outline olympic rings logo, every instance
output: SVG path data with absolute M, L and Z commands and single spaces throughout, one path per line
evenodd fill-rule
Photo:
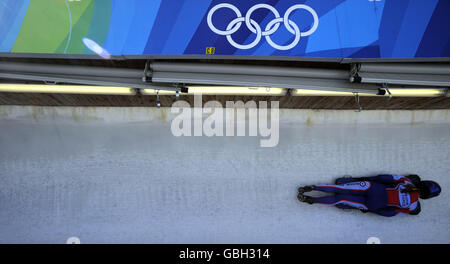
M 239 9 L 233 5 L 228 3 L 222 3 L 213 7 L 209 12 L 207 18 L 207 22 L 210 29 L 215 33 L 226 37 L 229 43 L 237 49 L 250 49 L 256 46 L 260 42 L 262 37 L 264 36 L 267 42 L 274 48 L 278 50 L 288 50 L 294 48 L 299 42 L 301 37 L 309 36 L 317 30 L 319 23 L 319 19 L 317 14 L 314 9 L 306 5 L 298 4 L 290 7 L 285 13 L 284 17 L 280 17 L 279 12 L 274 7 L 267 4 L 258 4 L 250 8 L 244 18 Z M 297 24 L 290 20 L 289 17 L 293 11 L 297 10 L 302 9 L 308 11 L 313 16 L 314 20 L 313 26 L 307 32 L 301 32 Z M 220 30 L 216 28 L 212 22 L 212 16 L 220 8 L 226 8 L 231 9 L 238 16 L 228 24 L 226 30 Z M 233 39 L 231 35 L 240 29 L 243 21 L 245 24 L 252 33 L 256 34 L 256 38 L 252 43 L 245 45 L 236 43 Z M 283 23 L 286 29 L 295 36 L 294 40 L 289 44 L 284 46 L 276 44 L 271 38 L 271 35 L 277 31 L 281 23 Z M 268 23 L 264 32 L 255 20 L 251 19 L 251 15 L 258 9 L 267 9 L 273 13 L 275 17 L 273 20 Z

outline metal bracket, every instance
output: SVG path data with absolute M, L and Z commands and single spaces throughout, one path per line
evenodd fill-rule
M 357 63 L 353 64 L 352 63 L 351 67 L 349 79 L 351 83 L 359 83 L 361 82 L 361 78 L 358 74 L 359 70 L 360 70 L 361 64 Z
M 189 90 L 184 83 L 182 84 L 176 83 L 178 84 L 175 84 L 177 95 L 176 93 L 177 99 L 181 93 L 183 93 L 187 94 Z
M 144 75 L 142 79 L 143 82 L 146 83 L 150 83 L 151 81 L 151 72 L 150 61 L 148 60 L 145 65 L 144 74 Z
M 189 91 L 189 90 L 185 85 L 184 83 L 183 86 L 180 87 L 180 92 L 182 93 L 186 93 L 186 95 Z
M 286 96 L 290 96 L 288 97 L 292 96 L 293 92 L 294 89 L 289 88 L 285 90 L 288 90 L 286 92 Z
M 161 90 L 156 90 L 156 104 L 157 108 L 160 108 L 161 106 L 159 95 L 159 91 Z
M 358 93 L 357 92 L 353 92 L 353 93 L 355 97 L 356 102 L 358 107 L 358 110 L 355 112 L 361 112 L 363 108 L 362 107 L 360 103 L 360 97 Z
M 392 99 L 392 93 L 391 93 L 387 84 L 388 83 L 383 83 L 382 86 L 383 90 L 384 88 L 385 90 L 389 95 L 388 99 L 386 100 L 389 101 Z
M 175 94 L 175 100 L 176 102 L 179 98 L 182 85 L 181 87 L 180 84 L 177 83 L 175 84 L 174 85 L 176 89 Z

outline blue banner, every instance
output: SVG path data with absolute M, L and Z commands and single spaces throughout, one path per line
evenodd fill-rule
M 409 58 L 450 57 L 450 0 L 258 0 L 48 0 L 2 0 L 0 7 L 0 52 L 7 53 L 70 54 L 97 54 L 105 58 L 115 55 L 212 55 L 275 56 L 329 58 Z

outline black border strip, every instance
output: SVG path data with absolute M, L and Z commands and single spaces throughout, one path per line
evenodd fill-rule
M 69 261 L 79 261 L 76 263 L 90 263 L 95 259 L 102 260 L 111 260 L 116 261 L 125 260 L 119 263 L 135 263 L 131 260 L 138 260 L 143 263 L 153 263 L 152 260 L 162 260 L 157 263 L 246 263 L 299 263 L 313 261 L 321 263 L 325 261 L 355 263 L 378 262 L 382 263 L 397 260 L 402 263 L 410 261 L 414 262 L 423 257 L 426 261 L 439 260 L 439 256 L 446 257 L 450 245 L 438 244 L 394 244 L 380 244 L 376 245 L 356 244 L 351 245 L 347 244 L 274 244 L 214 244 L 210 245 L 194 244 L 161 244 L 139 245 L 121 245 L 117 244 L 107 245 L 90 245 L 86 244 L 76 245 L 0 245 L 0 252 L 5 260 L 9 254 L 15 260 L 28 257 L 35 262 L 41 262 L 37 259 L 55 260 L 59 263 Z M 236 249 L 240 250 L 251 249 L 269 250 L 269 257 L 252 258 L 240 257 L 224 257 L 225 249 Z M 188 249 L 196 251 L 213 250 L 213 257 L 208 262 L 205 258 L 189 259 L 180 258 L 180 252 Z

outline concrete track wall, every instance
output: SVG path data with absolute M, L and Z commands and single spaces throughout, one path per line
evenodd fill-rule
M 173 137 L 170 130 L 170 122 L 174 117 L 168 109 L 142 108 L 110 108 L 32 107 L 0 106 L 0 243 L 65 243 L 67 238 L 75 236 L 80 238 L 82 243 L 346 243 L 364 243 L 371 235 L 380 238 L 382 243 L 450 243 L 450 237 L 450 174 L 450 110 L 416 111 L 334 111 L 280 110 L 280 142 L 276 148 L 261 148 L 257 137 Z M 422 213 L 417 216 L 398 216 L 389 218 L 352 211 L 345 211 L 326 206 L 301 204 L 296 199 L 298 185 L 331 182 L 341 175 L 370 176 L 379 173 L 418 173 L 422 178 L 436 180 L 441 184 L 443 191 L 439 198 L 422 201 Z

